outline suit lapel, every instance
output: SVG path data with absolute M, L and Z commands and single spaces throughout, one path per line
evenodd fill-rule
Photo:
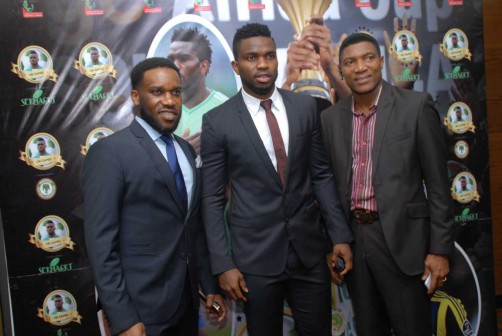
M 160 152 L 157 146 L 144 129 L 135 119 L 131 124 L 130 127 L 131 132 L 137 137 L 138 141 L 148 155 L 152 161 L 154 165 L 162 177 L 178 207 L 183 211 L 183 207 L 178 193 L 174 176 L 166 160 Z
M 276 170 L 273 164 L 261 139 L 257 129 L 243 100 L 241 92 L 239 93 L 237 103 L 237 110 L 239 118 L 248 137 L 256 151 L 258 157 L 262 160 L 263 164 L 267 171 L 271 174 L 278 184 L 280 184 L 280 180 Z
M 383 145 L 383 141 L 387 128 L 389 119 L 392 113 L 392 108 L 394 101 L 392 94 L 392 87 L 387 83 L 384 80 L 382 85 L 383 85 L 380 97 L 377 108 L 377 117 L 376 121 L 375 130 L 374 140 L 372 153 L 373 169 L 372 173 L 375 177 L 376 167 L 378 166 L 378 162 Z
M 340 109 L 341 119 L 342 126 L 341 129 L 343 133 L 343 144 L 339 144 L 338 148 L 342 151 L 344 151 L 344 156 L 345 162 L 344 166 L 347 167 L 346 172 L 346 185 L 350 187 L 350 182 L 352 171 L 352 141 L 353 129 L 352 124 L 353 120 L 352 105 L 352 99 L 347 99 L 342 102 L 338 104 L 342 104 Z
M 295 149 L 298 148 L 297 143 L 298 139 L 297 134 L 300 129 L 300 125 L 299 123 L 301 118 L 299 118 L 295 115 L 298 111 L 294 104 L 291 100 L 287 92 L 280 90 L 280 94 L 281 94 L 286 111 L 288 121 L 289 135 L 289 142 L 287 154 L 288 158 L 287 166 L 286 171 L 286 180 L 284 184 L 285 186 L 287 182 L 289 177 L 291 166 L 295 160 Z

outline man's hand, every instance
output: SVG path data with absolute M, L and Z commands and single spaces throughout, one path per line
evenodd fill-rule
M 206 310 L 207 316 L 211 319 L 217 319 L 218 322 L 221 322 L 226 318 L 228 310 L 226 306 L 224 298 L 221 295 L 217 294 L 209 294 L 207 295 L 206 306 Z M 215 310 L 212 306 L 213 302 L 216 302 L 220 307 L 220 308 L 219 312 Z
M 428 292 L 429 295 L 433 294 L 436 289 L 442 286 L 446 280 L 449 273 L 449 264 L 448 257 L 443 255 L 428 254 L 425 261 L 425 270 L 422 276 L 422 280 L 425 281 L 430 273 L 431 277 L 431 280 Z
M 143 323 L 140 322 L 123 331 L 116 335 L 119 336 L 146 336 L 146 333 L 145 328 Z
M 388 59 L 388 63 L 391 77 L 394 86 L 407 89 L 412 89 L 414 82 L 412 81 L 396 81 L 395 78 L 403 73 L 406 69 L 410 69 L 409 75 L 412 76 L 418 72 L 418 68 L 419 62 L 415 60 L 407 63 L 402 63 L 396 58 L 392 55 L 389 55 Z M 416 28 L 416 20 L 412 18 L 411 23 L 409 28 L 407 14 L 403 14 L 401 29 L 408 29 L 414 33 Z M 388 31 L 384 31 L 384 38 L 387 51 L 390 50 L 391 45 L 391 41 L 387 32 Z M 399 20 L 396 16 L 394 19 L 394 32 L 397 33 L 400 29 L 399 24 Z
M 339 244 L 334 244 L 332 252 L 328 256 L 328 265 L 334 282 L 338 284 L 342 283 L 343 279 L 343 276 L 347 274 L 352 268 L 352 252 L 349 243 L 341 243 Z M 338 258 L 342 258 L 345 263 L 345 269 L 341 272 L 339 272 L 335 269 Z
M 304 41 L 294 41 L 289 43 L 287 51 L 287 60 L 285 74 L 286 81 L 282 86 L 283 89 L 290 90 L 292 84 L 298 80 L 301 70 L 305 69 L 308 70 L 317 70 L 319 63 L 319 55 L 316 54 L 312 44 Z
M 197 154 L 200 152 L 200 141 L 201 131 L 199 131 L 189 136 L 190 132 L 189 128 L 186 128 L 184 134 L 183 132 L 182 138 L 184 139 L 191 144 Z
M 218 279 L 220 288 L 226 293 L 229 298 L 235 301 L 240 300 L 247 302 L 247 300 L 243 293 L 249 293 L 242 274 L 238 269 L 235 268 L 224 272 L 218 275 Z

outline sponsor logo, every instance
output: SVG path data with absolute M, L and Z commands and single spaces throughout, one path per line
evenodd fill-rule
M 58 273 L 70 271 L 74 268 L 72 263 L 64 264 L 60 264 L 60 258 L 55 258 L 53 259 L 52 259 L 48 266 L 43 266 L 38 269 L 40 274 L 45 274 Z
M 43 200 L 49 200 L 53 198 L 55 196 L 57 189 L 55 182 L 52 179 L 48 178 L 42 178 L 37 182 L 36 187 L 36 193 L 39 198 Z
M 39 89 L 40 90 L 36 90 L 30 98 L 22 98 L 20 102 L 21 102 L 21 106 L 36 106 L 45 105 L 47 104 L 51 105 L 55 103 L 55 97 L 51 96 L 43 96 L 44 92 L 43 90 Z

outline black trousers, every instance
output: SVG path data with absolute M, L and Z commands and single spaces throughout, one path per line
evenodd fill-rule
M 247 295 L 248 302 L 244 304 L 244 311 L 246 316 L 248 335 L 253 336 L 278 336 L 283 335 L 283 314 L 284 300 L 287 300 L 292 312 L 296 331 L 298 335 L 331 336 L 331 299 L 330 284 L 331 278 L 325 258 L 321 258 L 317 265 L 309 269 L 305 267 L 292 247 L 290 247 L 288 255 L 288 263 L 285 271 L 277 276 L 262 276 L 243 274 L 249 291 Z
M 394 261 L 387 246 L 383 233 L 381 223 L 377 221 L 370 224 L 361 224 L 353 223 L 356 228 L 356 239 L 353 251 L 354 256 L 353 269 L 346 278 L 349 292 L 351 297 L 355 315 L 355 323 L 358 336 L 430 336 L 432 332 L 432 316 L 430 299 L 427 294 L 427 290 L 421 278 L 422 274 L 411 276 L 404 274 Z

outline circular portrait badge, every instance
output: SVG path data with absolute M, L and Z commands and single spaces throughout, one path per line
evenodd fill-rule
M 93 144 L 99 140 L 112 134 L 114 133 L 111 129 L 103 127 L 99 127 L 94 129 L 88 134 L 85 145 L 81 146 L 81 154 L 86 155 L 88 151 Z
M 464 159 L 468 156 L 470 151 L 469 146 L 467 142 L 463 140 L 460 140 L 455 143 L 454 150 L 455 155 L 460 159 Z
M 451 193 L 453 198 L 460 203 L 466 204 L 474 200 L 479 202 L 480 196 L 477 191 L 477 185 L 476 180 L 472 174 L 467 172 L 461 172 L 455 176 L 452 185 L 451 189 Z
M 44 321 L 57 326 L 62 326 L 72 322 L 81 323 L 82 316 L 79 315 L 77 309 L 77 303 L 72 294 L 64 290 L 54 290 L 45 297 L 43 304 L 43 308 L 38 308 L 38 312 L 37 316 L 44 319 Z
M 13 65 L 12 71 L 25 80 L 31 83 L 41 83 L 48 79 L 51 80 L 56 81 L 57 77 L 53 69 L 53 62 L 51 57 L 47 50 L 39 46 L 31 45 L 22 50 L 18 56 L 17 63 Z
M 42 178 L 37 182 L 36 187 L 36 193 L 39 198 L 43 200 L 49 200 L 53 198 L 55 196 L 57 189 L 55 182 L 52 179 L 48 178 Z
M 66 222 L 61 217 L 53 215 L 49 215 L 42 218 L 36 225 L 34 234 L 29 234 L 29 242 L 35 245 L 36 247 L 48 252 L 56 252 L 66 248 L 72 250 L 75 243 L 71 241 L 69 228 Z
M 30 137 L 25 146 L 25 152 L 20 151 L 20 155 L 19 159 L 26 162 L 26 164 L 34 167 L 39 170 L 47 170 L 57 166 L 64 169 L 65 162 L 62 157 L 60 147 L 55 137 L 47 133 L 37 133 Z
M 113 59 L 110 50 L 103 44 L 97 42 L 93 42 L 84 46 L 81 50 L 79 55 L 79 59 L 75 62 L 74 67 L 87 77 L 94 79 L 102 78 L 108 76 L 116 77 L 116 71 L 113 66 Z
M 419 44 L 417 39 L 414 33 L 408 30 L 400 30 L 394 36 L 392 45 L 390 48 L 390 53 L 398 60 L 403 63 L 408 63 L 415 60 L 420 62 L 422 57 L 419 51 Z
M 451 29 L 444 35 L 442 43 L 440 46 L 440 51 L 452 61 L 458 61 L 464 58 L 466 58 L 470 60 L 472 55 L 469 51 L 469 43 L 466 34 L 460 29 L 455 28 Z
M 468 105 L 462 102 L 456 102 L 449 107 L 447 114 L 443 122 L 445 126 L 452 131 L 457 134 L 462 134 L 468 131 L 475 132 L 475 127 L 472 120 L 472 113 Z

